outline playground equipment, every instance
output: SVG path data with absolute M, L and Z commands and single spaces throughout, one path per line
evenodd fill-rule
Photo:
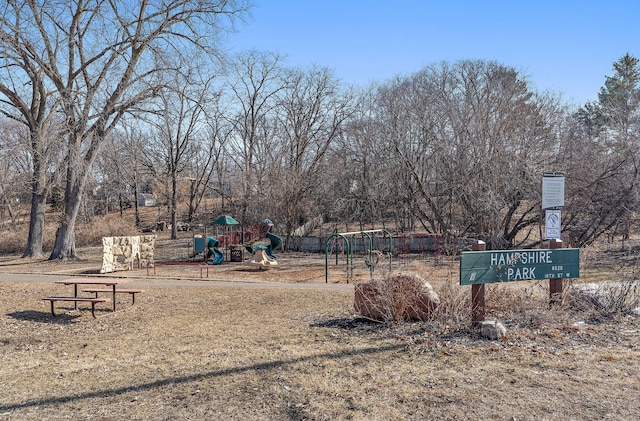
M 277 258 L 272 252 L 282 243 L 282 238 L 270 232 L 273 228 L 273 224 L 268 218 L 259 223 L 257 227 L 259 232 L 258 238 L 245 245 L 245 247 L 253 256 L 249 263 L 260 267 L 261 268 L 266 268 L 278 265 Z
M 325 283 L 328 283 L 328 264 L 330 251 L 335 253 L 336 266 L 338 263 L 339 251 L 344 255 L 347 266 L 347 284 L 353 279 L 353 259 L 352 252 L 361 250 L 366 253 L 365 263 L 369 270 L 370 279 L 373 279 L 373 274 L 376 266 L 379 262 L 381 257 L 389 257 L 389 270 L 391 270 L 392 260 L 392 238 L 390 233 L 385 229 L 370 230 L 341 233 L 336 229 L 327 239 L 325 245 Z M 386 253 L 375 248 L 375 242 L 377 234 L 382 234 L 382 239 L 387 239 L 387 249 Z M 356 241 L 356 236 L 360 236 L 360 245 Z
M 240 223 L 230 216 L 226 215 L 221 215 L 213 221 L 212 225 L 216 226 L 215 231 L 216 236 L 207 236 L 206 226 L 201 235 L 194 235 L 191 257 L 194 258 L 200 254 L 203 255 L 203 260 L 211 259 L 211 263 L 215 265 L 219 264 L 225 261 L 225 253 L 220 249 L 225 249 L 231 252 L 231 261 L 242 261 L 242 255 L 240 252 L 240 258 L 236 259 L 233 251 L 240 246 L 233 243 L 240 241 L 240 233 L 234 231 L 233 227 Z
M 207 258 L 211 258 L 213 255 L 212 263 L 214 265 L 222 263 L 224 260 L 224 254 L 217 248 L 218 244 L 218 239 L 214 237 L 207 239 Z
M 250 264 L 256 265 L 262 268 L 270 266 L 274 266 L 278 264 L 276 255 L 275 257 L 272 252 L 282 241 L 280 237 L 276 235 L 271 233 L 267 233 L 267 237 L 269 241 L 270 245 L 265 245 L 259 244 L 252 247 L 253 257 L 250 262 Z
M 213 223 L 216 227 L 216 236 L 206 236 L 206 228 L 202 235 L 194 235 L 192 257 L 203 255 L 203 260 L 211 259 L 211 263 L 215 265 L 225 262 L 225 252 L 221 250 L 226 250 L 232 262 L 242 262 L 244 248 L 252 254 L 252 258 L 248 263 L 265 268 L 277 265 L 277 257 L 272 253 L 282 242 L 282 238 L 272 233 L 273 223 L 267 218 L 245 232 L 233 229 L 239 222 L 227 215 L 220 215 Z
M 194 236 L 193 243 L 193 255 L 194 257 L 200 254 L 204 254 L 204 261 L 212 257 L 213 257 L 211 263 L 215 265 L 222 263 L 224 260 L 224 255 L 218 248 L 219 243 L 216 237 L 210 237 Z
M 215 226 L 216 237 L 219 242 L 219 247 L 226 250 L 230 255 L 228 260 L 232 261 L 243 262 L 242 249 L 239 244 L 242 242 L 242 233 L 234 228 L 240 224 L 240 223 L 231 216 L 223 214 L 217 217 L 211 224 Z

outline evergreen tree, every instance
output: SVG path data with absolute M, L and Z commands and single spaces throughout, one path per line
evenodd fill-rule
M 603 122 L 608 128 L 616 140 L 616 144 L 622 141 L 624 145 L 637 138 L 639 132 L 640 112 L 640 72 L 639 59 L 627 54 L 613 64 L 614 75 L 606 78 L 605 83 L 598 94 Z

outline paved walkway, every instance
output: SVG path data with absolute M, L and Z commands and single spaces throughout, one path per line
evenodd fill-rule
M 353 290 L 353 284 L 335 283 L 293 283 L 238 280 L 195 279 L 191 280 L 187 279 L 177 279 L 166 277 L 129 277 L 125 276 L 126 272 L 121 272 L 110 276 L 114 277 L 130 279 L 130 281 L 127 285 L 143 287 L 158 286 L 194 286 L 254 288 L 310 289 L 339 290 Z M 4 281 L 21 282 L 52 283 L 59 280 L 71 278 L 75 276 L 90 277 L 90 275 L 75 275 L 55 273 L 22 273 L 0 272 L 0 282 Z M 103 274 L 99 277 L 105 277 Z

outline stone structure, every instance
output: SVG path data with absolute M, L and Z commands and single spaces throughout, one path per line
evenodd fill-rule
M 137 236 L 103 237 L 103 258 L 102 267 L 99 273 L 108 273 L 123 270 L 132 270 L 134 261 L 137 261 L 138 267 L 142 267 L 154 261 L 154 251 L 156 235 L 141 235 Z
M 505 326 L 501 322 L 497 321 L 484 321 L 480 323 L 481 335 L 486 338 L 492 340 L 499 340 L 497 339 L 506 340 L 507 338 L 507 331 Z

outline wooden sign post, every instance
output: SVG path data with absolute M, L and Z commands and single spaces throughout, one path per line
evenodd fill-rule
M 485 320 L 485 284 L 472 284 L 472 322 L 475 327 L 481 322 Z M 472 251 L 486 251 L 486 243 L 480 240 L 476 240 L 472 246 Z
M 563 288 L 564 278 L 555 278 L 549 280 L 549 306 L 557 305 L 561 304 L 563 299 Z M 550 249 L 560 249 L 564 246 L 562 240 L 554 239 L 550 241 Z

